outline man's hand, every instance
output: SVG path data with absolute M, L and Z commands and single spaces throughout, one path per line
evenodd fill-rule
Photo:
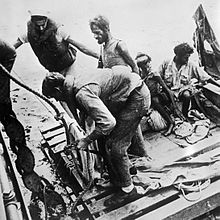
M 77 148 L 81 150 L 87 150 L 88 149 L 88 145 L 92 142 L 87 138 L 84 138 L 80 139 L 77 145 Z
M 67 75 L 65 78 L 64 84 L 65 90 L 66 90 L 68 95 L 71 94 L 72 90 L 73 83 L 74 77 L 71 75 Z

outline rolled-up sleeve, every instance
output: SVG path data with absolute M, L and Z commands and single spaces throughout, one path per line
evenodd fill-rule
M 85 109 L 87 114 L 95 121 L 95 132 L 101 133 L 103 135 L 107 135 L 112 131 L 116 124 L 116 120 L 106 106 L 99 97 L 98 94 L 99 87 L 98 86 L 92 87 L 90 88 L 90 86 L 86 86 L 82 88 L 81 88 L 76 95 L 77 102 Z M 96 88 L 95 90 L 91 88 Z

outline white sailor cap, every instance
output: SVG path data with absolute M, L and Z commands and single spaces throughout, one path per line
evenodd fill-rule
M 28 10 L 28 12 L 30 15 L 31 16 L 38 16 L 49 17 L 47 16 L 51 13 L 49 11 L 41 9 L 31 9 L 33 10 Z

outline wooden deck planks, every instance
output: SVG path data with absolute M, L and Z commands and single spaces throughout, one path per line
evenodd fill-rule
M 181 148 L 176 144 L 169 144 L 174 142 L 170 141 L 161 141 L 170 138 L 168 137 L 162 137 L 158 138 L 159 134 L 157 134 L 155 139 L 151 138 L 149 141 L 152 145 L 152 146 L 148 151 L 150 156 L 152 156 L 154 160 L 153 162 L 155 163 L 162 164 L 170 163 L 174 161 L 177 161 L 181 159 L 189 157 L 208 148 L 214 147 L 218 147 L 220 144 L 220 128 L 216 128 L 212 131 L 212 135 L 196 143 L 185 148 Z
M 219 206 L 220 206 L 220 189 L 219 191 L 220 184 L 220 180 L 218 180 L 210 185 L 209 187 L 201 191 L 201 197 L 199 200 L 192 202 L 186 200 L 185 198 L 181 197 L 178 199 L 169 203 L 166 205 L 138 218 L 140 220 L 148 220 L 155 219 L 159 220 L 163 219 L 170 220 L 178 220 L 176 219 L 187 220 L 192 219 L 202 215 L 203 214 L 214 209 Z M 192 196 L 193 192 L 192 194 L 188 196 Z
M 173 188 L 168 190 L 167 189 L 159 190 L 159 192 L 152 192 L 139 199 L 132 202 L 123 206 L 113 210 L 105 214 L 105 210 L 101 210 L 101 213 L 104 214 L 97 218 L 99 220 L 128 219 L 136 219 L 138 215 L 142 215 L 145 213 L 158 208 L 158 206 L 168 202 L 168 200 L 174 199 L 178 196 L 179 192 L 179 191 Z
M 143 219 L 163 219 L 166 215 L 167 210 L 167 217 L 177 215 L 183 215 L 183 207 L 176 208 L 172 210 L 173 204 L 177 207 L 182 205 L 184 198 L 179 198 L 180 192 L 173 187 L 168 188 L 148 193 L 144 196 L 126 204 L 120 204 L 116 207 L 104 207 L 104 201 L 113 195 L 113 191 L 100 189 L 93 187 L 83 197 L 84 204 L 92 215 L 94 219 L 104 220 L 109 219 L 135 219 L 139 217 Z M 174 136 L 165 137 L 158 133 L 149 134 L 145 135 L 145 138 L 151 145 L 148 150 L 149 154 L 153 157 L 152 165 L 162 165 L 169 164 L 175 161 L 183 161 L 189 158 L 193 158 L 192 161 L 208 159 L 212 157 L 220 154 L 220 128 L 212 128 L 211 135 L 203 140 L 193 145 L 190 145 L 184 148 L 180 147 L 174 140 Z M 65 136 L 60 127 L 56 125 L 56 128 L 48 129 L 42 132 L 43 136 L 46 137 L 48 144 L 54 146 L 58 145 L 65 140 Z M 213 194 L 206 198 L 205 195 L 201 200 L 200 205 L 204 205 L 206 200 L 209 201 L 213 201 L 212 210 L 216 205 L 220 205 L 216 202 L 219 197 L 219 192 L 213 189 Z M 190 212 L 192 210 L 189 202 L 184 207 Z M 77 174 L 76 177 L 82 187 L 82 182 Z M 216 184 L 212 183 L 211 185 L 215 188 Z M 62 152 L 62 157 L 65 158 Z M 200 206 L 194 206 L 198 208 Z

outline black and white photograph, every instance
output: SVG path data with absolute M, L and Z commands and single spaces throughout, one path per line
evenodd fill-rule
M 0 15 L 0 193 L 0 220 L 146 220 L 220 220 L 220 20 L 220 0 L 214 0 L 33 0 L 1 0 Z

